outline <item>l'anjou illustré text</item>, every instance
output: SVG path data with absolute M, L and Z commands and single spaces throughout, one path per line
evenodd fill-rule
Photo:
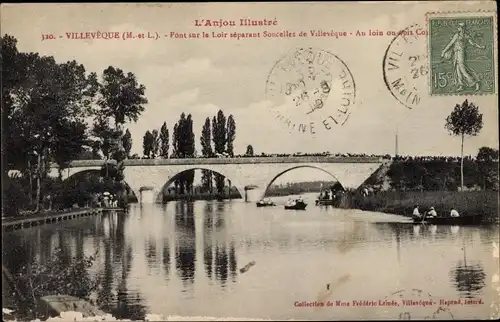
M 259 19 L 257 20 L 245 18 L 242 18 L 238 20 L 210 19 L 197 19 L 193 22 L 195 27 L 230 27 L 241 26 L 245 27 L 262 26 L 277 26 L 278 22 L 276 18 L 272 19 Z

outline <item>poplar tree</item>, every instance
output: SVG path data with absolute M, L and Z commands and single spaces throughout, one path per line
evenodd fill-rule
M 202 128 L 202 132 L 200 137 L 200 141 L 202 149 L 202 155 L 205 157 L 213 157 L 213 154 L 211 138 L 211 128 L 210 119 L 211 118 L 207 117 L 204 124 Z M 207 191 L 211 192 L 212 188 L 212 182 L 213 178 L 212 171 L 203 169 L 202 172 L 202 187 Z
M 164 122 L 161 128 L 160 133 L 160 156 L 163 158 L 167 159 L 169 155 L 169 133 L 166 122 Z

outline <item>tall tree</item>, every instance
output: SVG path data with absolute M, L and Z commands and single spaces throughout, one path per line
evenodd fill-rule
M 53 129 L 55 136 L 52 148 L 53 157 L 59 168 L 59 177 L 62 181 L 62 171 L 69 166 L 71 161 L 77 159 L 79 155 L 83 152 L 83 146 L 87 143 L 86 130 L 86 124 L 78 121 L 66 120 L 68 121 L 55 123 Z
M 144 157 L 149 158 L 151 157 L 153 148 L 153 137 L 152 133 L 148 130 L 145 134 L 143 138 L 143 151 Z
M 216 117 L 213 118 L 212 123 L 212 135 L 213 135 L 212 139 L 214 143 L 214 149 L 216 154 L 221 154 L 226 152 L 227 135 L 226 126 L 226 118 L 222 110 L 219 110 Z M 222 194 L 225 183 L 225 177 L 217 173 L 214 173 L 214 178 L 217 191 L 220 194 Z
M 236 126 L 235 121 L 233 115 L 230 115 L 227 120 L 227 136 L 226 134 L 227 141 L 227 145 L 226 152 L 227 152 L 229 156 L 234 157 L 234 141 L 236 137 Z
M 466 100 L 461 104 L 457 104 L 451 114 L 446 119 L 445 127 L 451 135 L 460 136 L 461 140 L 461 192 L 464 188 L 463 154 L 464 140 L 465 136 L 474 136 L 479 133 L 483 126 L 482 115 L 479 111 L 479 108 L 473 103 Z
M 203 126 L 200 138 L 200 141 L 202 149 L 202 155 L 205 157 L 213 157 L 212 143 L 211 138 L 211 126 L 210 119 L 211 118 L 207 117 Z M 212 179 L 213 181 L 212 171 L 203 169 L 202 172 L 202 176 L 201 180 L 202 182 L 202 186 L 205 191 L 212 191 Z
M 132 140 L 131 134 L 129 130 L 128 128 L 122 138 L 122 144 L 124 148 L 127 157 L 129 159 L 132 146 L 133 141 Z
M 185 126 L 185 133 L 186 137 L 185 141 L 186 147 L 186 157 L 191 158 L 195 157 L 196 153 L 195 146 L 195 136 L 193 130 L 193 123 L 192 116 L 193 115 L 189 114 L 186 119 Z
M 138 83 L 136 76 L 132 73 L 125 74 L 123 70 L 111 66 L 103 71 L 102 78 L 102 82 L 99 90 L 100 96 L 98 103 L 101 110 L 100 113 L 105 117 L 110 117 L 114 119 L 115 124 L 124 124 L 126 120 L 136 122 L 141 113 L 145 110 L 144 106 L 148 101 L 145 96 L 145 86 Z
M 163 158 L 167 159 L 169 156 L 169 130 L 168 130 L 166 122 L 164 122 L 161 128 L 160 133 L 160 156 Z
M 175 137 L 177 157 L 181 158 L 185 158 L 186 154 L 186 132 L 185 134 L 186 127 L 185 125 L 186 121 L 186 117 L 185 113 L 181 113 L 180 118 L 177 123 L 176 125 L 177 125 L 174 132 Z
M 90 114 L 94 96 L 97 90 L 97 76 L 93 73 L 88 74 L 83 66 L 74 61 L 58 64 L 53 57 L 40 56 L 34 53 L 20 53 L 17 49 L 17 41 L 12 37 L 7 35 L 2 38 L 2 75 L 3 79 L 2 90 L 2 97 L 3 103 L 2 114 L 3 120 L 8 120 L 5 131 L 2 136 L 6 141 L 4 153 L 7 157 L 7 161 L 11 166 L 29 169 L 30 182 L 33 174 L 36 173 L 37 186 L 36 209 L 40 206 L 41 189 L 48 170 L 47 164 L 54 155 L 55 151 L 61 151 L 60 143 L 67 134 L 54 128 L 56 124 L 63 124 L 67 127 L 71 124 L 84 124 L 83 119 Z M 72 145 L 71 158 L 76 157 L 73 149 L 79 147 Z M 71 160 L 66 159 L 60 164 L 66 164 Z M 62 160 L 60 154 L 57 159 Z
M 252 145 L 248 145 L 246 149 L 246 151 L 245 155 L 248 156 L 253 156 L 254 154 L 254 150 Z
M 195 156 L 195 139 L 193 131 L 193 123 L 191 113 L 186 117 L 185 113 L 181 113 L 179 121 L 174 126 L 173 143 L 176 157 L 181 158 L 190 158 Z M 194 179 L 194 170 L 190 170 L 182 173 L 178 176 L 175 182 L 176 186 L 179 186 L 181 190 L 180 193 L 183 194 L 186 190 L 191 191 Z
M 200 141 L 202 149 L 202 155 L 206 157 L 212 157 L 213 155 L 212 145 L 211 136 L 212 138 L 211 129 L 210 119 L 211 118 L 207 117 L 204 124 L 202 128 L 202 132 L 200 137 Z
M 179 153 L 178 139 L 179 133 L 178 135 L 179 130 L 178 127 L 178 123 L 174 124 L 172 140 L 172 156 L 176 158 L 177 158 Z
M 222 110 L 219 110 L 216 117 L 212 121 L 212 131 L 214 146 L 215 153 L 219 153 L 220 154 L 226 152 L 227 135 L 226 128 L 226 118 Z
M 29 148 L 26 138 L 22 136 L 23 128 L 21 127 L 23 118 L 23 112 L 24 102 L 17 98 L 17 93 L 22 93 L 26 80 L 29 76 L 27 71 L 29 63 L 25 54 L 21 54 L 17 48 L 17 39 L 8 35 L 1 38 L 1 43 L 2 81 L 2 136 L 1 134 L 2 142 L 1 146 L 2 154 L 2 162 L 3 178 L 7 178 L 7 173 L 10 169 L 23 170 L 27 167 L 27 159 L 26 152 Z
M 116 153 L 119 149 L 121 137 L 121 131 L 114 128 L 109 124 L 109 119 L 99 116 L 95 118 L 92 133 L 96 140 L 94 144 L 98 146 L 104 157 L 106 161 L 107 160 L 111 159 L 114 153 Z
M 160 138 L 158 130 L 154 129 L 152 132 L 152 151 L 151 149 L 152 158 L 156 158 L 158 155 L 159 150 L 160 146 Z
M 97 105 L 99 108 L 97 112 L 98 117 L 104 118 L 113 119 L 114 125 L 115 133 L 120 135 L 117 139 L 116 149 L 112 154 L 113 158 L 118 162 L 118 172 L 122 174 L 113 179 L 119 182 L 122 188 L 125 186 L 122 181 L 124 166 L 123 161 L 126 157 L 126 152 L 122 142 L 123 131 L 122 130 L 123 124 L 127 121 L 136 122 L 141 113 L 145 110 L 144 106 L 148 101 L 145 96 L 145 86 L 138 83 L 136 76 L 132 73 L 125 74 L 123 70 L 111 66 L 103 71 L 99 92 L 100 96 Z M 122 193 L 123 189 L 118 192 Z
M 186 119 L 185 131 L 186 139 L 186 157 L 191 158 L 195 157 L 196 153 L 195 146 L 195 136 L 193 130 L 193 122 L 191 114 L 189 114 Z M 195 175 L 195 170 L 186 171 L 185 179 L 186 189 L 188 192 L 193 193 L 193 186 Z

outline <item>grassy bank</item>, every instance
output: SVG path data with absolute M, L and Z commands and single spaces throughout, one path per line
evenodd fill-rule
M 401 215 L 410 216 L 415 205 L 419 205 L 421 211 L 427 210 L 431 207 L 435 207 L 438 214 L 448 214 L 453 206 L 461 215 L 484 215 L 484 221 L 490 223 L 499 221 L 498 206 L 498 192 L 492 191 L 479 191 L 459 192 L 441 191 L 419 192 L 393 192 L 387 191 L 378 193 L 374 196 L 364 197 L 348 193 L 344 202 L 344 207 L 350 207 L 370 211 L 375 211 Z

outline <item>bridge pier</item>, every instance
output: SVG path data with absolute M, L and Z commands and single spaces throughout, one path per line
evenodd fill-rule
M 155 192 L 152 190 L 141 190 L 140 193 L 139 200 L 140 204 L 150 204 L 155 203 Z
M 261 188 L 252 188 L 250 189 L 245 189 L 245 194 L 244 199 L 245 197 L 245 202 L 256 202 L 260 200 L 262 198 L 265 191 Z

